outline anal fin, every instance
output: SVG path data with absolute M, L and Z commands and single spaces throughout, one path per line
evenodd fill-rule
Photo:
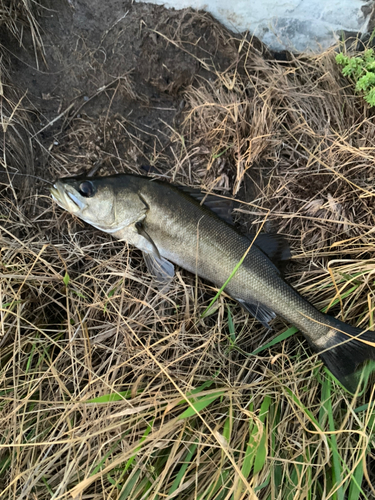
M 269 309 L 265 306 L 257 302 L 253 302 L 245 301 L 241 299 L 235 298 L 244 309 L 248 312 L 256 319 L 265 327 L 269 329 L 271 328 L 269 322 L 276 317 L 276 313 Z

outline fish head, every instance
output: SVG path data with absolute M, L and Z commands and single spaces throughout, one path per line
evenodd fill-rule
M 59 206 L 97 228 L 108 233 L 113 233 L 128 226 L 138 220 L 142 220 L 142 210 L 144 213 L 144 206 L 140 201 L 137 193 L 132 189 L 131 182 L 126 183 L 126 179 L 113 176 L 106 177 L 87 178 L 79 177 L 63 178 L 56 181 L 51 189 L 52 198 L 56 201 Z

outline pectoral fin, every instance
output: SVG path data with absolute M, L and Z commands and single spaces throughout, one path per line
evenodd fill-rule
M 160 259 L 160 255 L 158 250 L 154 242 L 144 228 L 142 222 L 138 222 L 135 224 L 135 228 L 137 232 L 142 238 L 143 239 L 142 244 L 135 245 L 139 248 L 144 252 L 153 254 Z
M 152 239 L 146 231 L 141 223 L 137 223 L 135 226 L 139 235 L 145 240 L 142 247 L 144 257 L 148 271 L 156 280 L 158 288 L 165 292 L 171 281 L 174 276 L 174 265 L 166 259 L 161 256 L 157 247 Z
M 164 292 L 168 290 L 170 283 L 174 276 L 174 266 L 171 262 L 164 258 L 153 253 L 152 254 L 143 252 L 148 271 L 155 279 L 158 288 Z

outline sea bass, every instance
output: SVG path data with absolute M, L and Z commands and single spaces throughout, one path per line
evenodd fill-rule
M 277 235 L 261 234 L 251 237 L 244 235 L 228 222 L 224 207 L 214 202 L 212 197 L 203 198 L 202 194 L 147 177 L 124 174 L 103 177 L 85 177 L 65 178 L 56 181 L 51 191 L 53 199 L 63 208 L 93 226 L 142 250 L 149 270 L 162 285 L 173 277 L 175 264 L 211 282 L 219 288 L 226 282 L 239 262 L 243 259 L 242 263 L 225 287 L 225 291 L 264 325 L 268 324 L 277 314 L 300 330 L 331 372 L 349 391 L 354 392 L 358 384 L 358 365 L 369 359 L 375 359 L 375 334 L 349 325 L 319 311 L 284 281 L 274 262 L 285 250 L 282 240 Z

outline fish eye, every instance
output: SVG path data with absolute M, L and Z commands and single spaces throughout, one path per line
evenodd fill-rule
M 78 191 L 81 196 L 86 197 L 88 198 L 93 196 L 94 194 L 94 187 L 91 181 L 83 181 L 79 186 L 79 187 Z

